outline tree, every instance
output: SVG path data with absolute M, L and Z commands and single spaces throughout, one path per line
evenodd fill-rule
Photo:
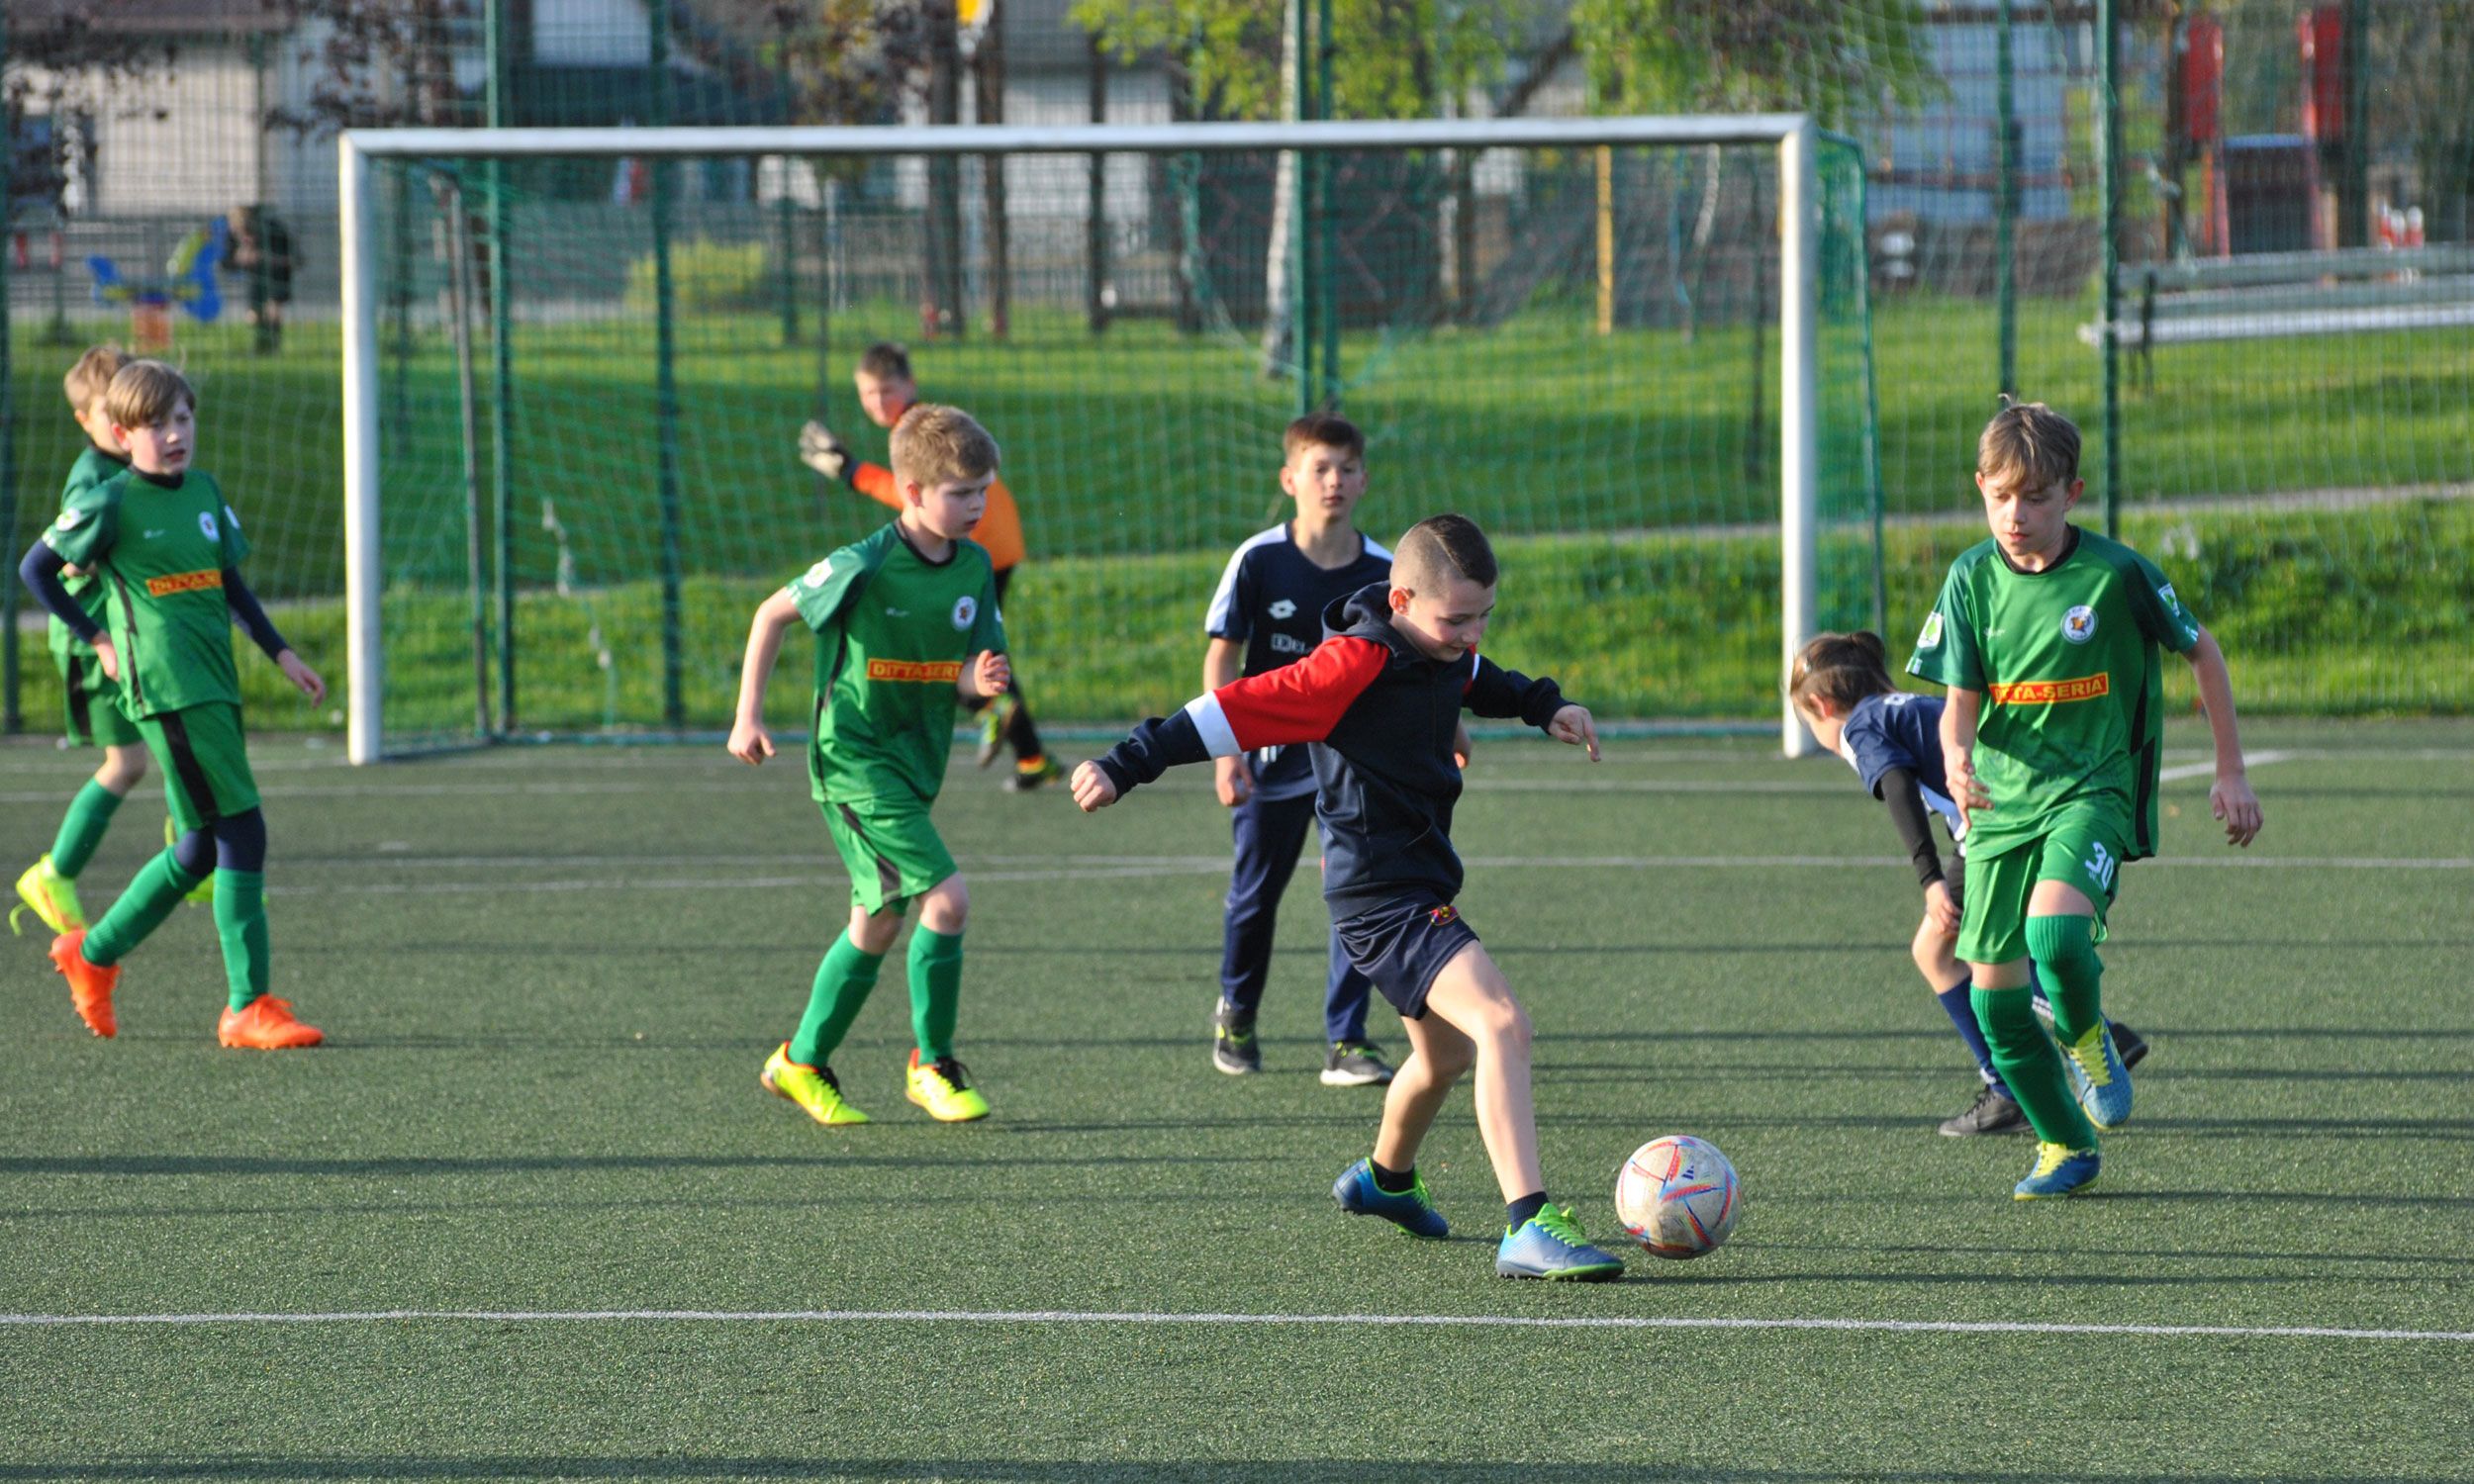
M 1070 15 L 1121 62 L 1156 53 L 1167 56 L 1174 78 L 1202 118 L 1255 121 L 1302 117 L 1310 111 L 1296 95 L 1294 7 L 1316 0 L 1078 0 Z M 1433 117 L 1500 73 L 1511 24 L 1511 0 L 1333 0 L 1332 99 L 1320 115 L 1333 118 L 1407 119 Z M 1295 155 L 1285 150 L 1276 168 L 1271 235 L 1266 257 L 1267 306 L 1262 359 L 1265 376 L 1281 375 L 1290 359 L 1287 271 Z
M 1582 0 L 1571 11 L 1574 31 L 1602 112 L 1628 113 L 1804 111 L 1829 128 L 1893 105 L 1914 106 L 1941 89 L 1925 41 L 1926 16 L 1916 0 Z

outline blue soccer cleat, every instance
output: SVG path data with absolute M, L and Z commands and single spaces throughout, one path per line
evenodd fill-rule
M 2037 1160 L 2030 1173 L 2014 1187 L 2014 1198 L 2022 1201 L 2061 1197 L 2086 1191 L 2096 1184 L 2102 1162 L 2096 1149 L 2074 1151 L 2063 1145 L 2040 1142 L 2037 1148 Z
M 1348 1168 L 1333 1185 L 1333 1197 L 1347 1214 L 1375 1216 L 1392 1222 L 1413 1237 L 1435 1241 L 1448 1235 L 1448 1222 L 1432 1208 L 1422 1177 L 1412 1171 L 1412 1189 L 1402 1193 L 1381 1192 L 1374 1180 L 1370 1160 L 1362 1159 Z
M 1500 1277 L 1557 1280 L 1605 1281 L 1620 1278 L 1625 1268 L 1621 1259 L 1590 1245 L 1569 1211 L 1550 1204 L 1516 1229 L 1507 1230 L 1498 1249 L 1494 1270 Z
M 2101 1022 L 2075 1043 L 2061 1044 L 2062 1060 L 2072 1089 L 2086 1116 L 2098 1129 L 2110 1131 L 2127 1121 L 2133 1108 L 2133 1090 L 2129 1071 L 2107 1024 Z

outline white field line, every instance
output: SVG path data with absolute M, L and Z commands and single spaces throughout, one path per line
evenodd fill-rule
M 747 876 L 712 872 L 688 877 L 648 877 L 637 874 L 649 868 L 707 868 L 724 864 L 708 859 L 630 858 L 607 877 L 534 880 L 327 881 L 267 888 L 269 896 L 507 894 L 511 893 L 733 891 L 830 888 L 847 882 L 843 872 L 819 865 L 804 874 Z M 1759 857 L 1662 856 L 1654 857 L 1472 857 L 1464 862 L 1473 868 L 1534 870 L 1876 869 L 1905 863 L 1890 857 L 1765 856 Z M 1228 860 L 1208 857 L 1066 858 L 1030 869 L 965 870 L 972 882 L 1031 882 L 1116 880 L 1184 876 L 1225 876 Z M 2227 857 L 2151 858 L 2138 868 L 2281 869 L 2386 871 L 2474 871 L 2474 858 Z M 390 861 L 398 869 L 417 866 L 570 868 L 586 863 L 561 858 L 471 858 L 464 860 Z M 780 858 L 779 865 L 810 865 L 805 858 Z
M 736 1324 L 1156 1325 L 1218 1327 L 1353 1327 L 1590 1330 L 1708 1330 L 2226 1339 L 2295 1338 L 2351 1341 L 2474 1344 L 2474 1331 L 2364 1329 L 2312 1326 L 2134 1325 L 1797 1318 L 1309 1314 L 1108 1312 L 1050 1310 L 1008 1311 L 771 1311 L 672 1310 L 507 1311 L 409 1309 L 313 1313 L 231 1313 L 95 1315 L 0 1314 L 0 1327 L 67 1327 L 348 1325 L 414 1322 Z
M 2215 770 L 2212 760 L 2178 765 L 2161 769 L 2158 776 L 2160 782 L 2175 782 L 2185 779 L 2211 776 Z M 2266 750 L 2246 756 L 2245 763 L 2249 769 L 2292 760 L 2296 756 L 2292 751 Z

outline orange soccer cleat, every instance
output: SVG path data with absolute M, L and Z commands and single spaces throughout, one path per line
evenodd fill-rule
M 120 972 L 117 966 L 106 968 L 90 964 L 81 953 L 88 929 L 81 927 L 56 936 L 49 950 L 49 957 L 60 974 L 68 980 L 75 1011 L 96 1037 L 115 1038 L 118 1025 L 112 999 Z
M 323 1032 L 296 1019 L 288 1001 L 264 994 L 244 1009 L 237 1012 L 227 1008 L 219 1018 L 218 1041 L 227 1048 L 272 1050 L 314 1047 L 323 1044 Z

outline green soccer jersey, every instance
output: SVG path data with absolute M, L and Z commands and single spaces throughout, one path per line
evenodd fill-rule
M 129 711 L 136 717 L 153 716 L 210 701 L 240 701 L 222 572 L 240 563 L 249 548 L 214 478 L 193 470 L 169 481 L 132 469 L 78 495 L 43 537 L 64 560 L 91 573 L 108 596 L 108 625 L 119 655 Z
M 128 460 L 109 455 L 89 442 L 73 465 L 62 494 L 61 507 L 63 513 L 83 495 L 129 469 Z M 108 593 L 99 581 L 89 577 L 69 577 L 64 574 L 62 583 L 96 624 L 108 626 Z M 92 654 L 92 647 L 81 640 L 54 614 L 48 622 L 49 648 L 56 660 Z
M 891 524 L 817 563 L 787 589 L 817 638 L 813 726 L 809 762 L 814 797 L 826 803 L 913 795 L 925 804 L 939 793 L 949 754 L 960 680 L 972 655 L 1006 648 L 988 552 L 963 539 L 944 563 L 929 563 L 904 539 L 899 524 Z
M 2132 861 L 2154 853 L 2162 719 L 2160 647 L 2186 654 L 2199 640 L 2200 628 L 2156 567 L 2127 546 L 2073 525 L 2064 555 L 2045 571 L 2022 572 L 1988 538 L 1956 558 L 1907 667 L 1911 675 L 1986 695 L 1973 753 L 1974 768 L 1995 807 L 1970 815 L 1967 856 L 1994 856 L 2042 836 L 2059 810 L 2084 803 L 2115 804 L 2132 831 Z

